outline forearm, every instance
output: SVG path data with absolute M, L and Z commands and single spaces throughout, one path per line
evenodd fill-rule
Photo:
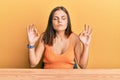
M 81 54 L 79 63 L 81 68 L 85 69 L 87 67 L 89 54 L 88 52 L 89 50 L 89 46 L 87 45 L 83 45 L 83 49 L 82 54 Z
M 36 60 L 35 48 L 31 48 L 33 49 L 29 49 L 29 57 L 30 65 L 31 67 L 35 67 L 37 63 Z

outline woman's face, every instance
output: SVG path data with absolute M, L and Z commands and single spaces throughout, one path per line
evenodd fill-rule
M 57 10 L 54 14 L 52 22 L 53 26 L 53 28 L 57 31 L 65 31 L 65 30 L 67 27 L 68 20 L 67 15 L 64 11 L 60 10 Z

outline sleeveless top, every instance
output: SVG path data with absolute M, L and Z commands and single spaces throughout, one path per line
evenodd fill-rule
M 74 54 L 74 50 L 72 44 L 72 33 L 69 37 L 70 42 L 69 40 L 69 46 L 67 50 L 62 54 L 57 54 L 52 50 L 51 46 L 47 45 L 45 45 L 45 50 L 43 59 L 44 65 L 44 69 L 73 69 L 75 63 L 74 60 L 75 55 Z

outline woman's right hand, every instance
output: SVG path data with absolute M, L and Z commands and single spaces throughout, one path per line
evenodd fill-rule
M 32 24 L 28 26 L 27 29 L 28 40 L 30 45 L 35 45 L 35 44 L 39 38 L 40 36 L 39 32 L 36 30 L 38 29 L 36 29 L 34 24 Z

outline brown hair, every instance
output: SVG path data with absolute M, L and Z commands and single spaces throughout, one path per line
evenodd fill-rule
M 68 38 L 72 32 L 71 27 L 71 23 L 69 14 L 67 10 L 62 6 L 59 7 L 59 6 L 55 8 L 51 11 L 51 12 L 49 16 L 48 23 L 47 27 L 44 33 L 43 38 L 44 43 L 51 46 L 53 45 L 53 40 L 56 36 L 56 31 L 54 30 L 52 22 L 54 14 L 57 10 L 62 10 L 67 14 L 68 20 L 67 27 L 65 31 L 65 34 Z

